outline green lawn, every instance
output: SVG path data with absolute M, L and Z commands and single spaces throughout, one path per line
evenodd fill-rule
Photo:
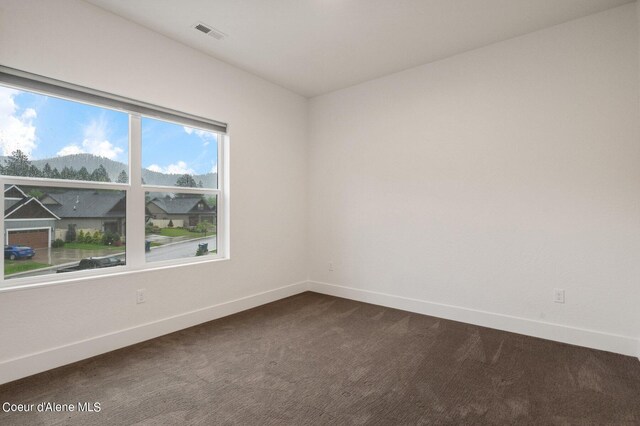
M 126 247 L 122 246 L 118 247 L 114 246 L 109 246 L 100 244 L 82 243 L 73 242 L 69 243 L 65 243 L 63 248 L 68 249 L 91 250 L 103 250 L 124 251 Z
M 195 232 L 193 232 L 183 228 L 167 228 L 169 227 L 160 229 L 160 235 L 170 237 L 178 237 L 185 236 L 195 238 L 215 235 L 215 232 L 209 230 L 206 234 Z
M 4 271 L 5 276 L 17 273 L 43 268 L 51 266 L 52 265 L 32 261 L 30 260 L 18 260 L 12 261 L 5 258 Z

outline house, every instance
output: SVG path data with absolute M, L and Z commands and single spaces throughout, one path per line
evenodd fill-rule
M 76 231 L 91 232 L 113 232 L 124 236 L 126 232 L 126 201 L 125 194 L 120 191 L 71 189 L 47 192 L 41 199 L 41 203 L 57 216 L 59 220 L 55 234 L 55 238 L 65 239 L 66 234 L 70 226 L 75 227 Z
M 5 244 L 25 245 L 37 249 L 50 247 L 53 238 L 61 221 L 59 216 L 35 197 L 29 195 L 16 185 L 11 185 L 5 189 L 4 196 Z
M 154 225 L 161 227 L 166 227 L 170 220 L 175 227 L 192 227 L 206 221 L 211 224 L 216 224 L 216 206 L 210 206 L 204 198 L 200 196 L 194 196 L 185 195 L 181 196 L 175 196 L 155 197 L 146 203 L 146 208 L 148 217 Z

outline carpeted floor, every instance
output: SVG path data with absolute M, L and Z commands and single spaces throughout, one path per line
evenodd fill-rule
M 0 413 L 1 425 L 61 424 L 84 425 L 237 424 L 241 425 L 364 424 L 394 425 L 405 424 L 640 424 L 640 363 L 638 359 L 410 313 L 308 292 L 225 318 L 15 382 L 0 386 L 0 403 L 79 402 L 100 402 L 100 413 Z

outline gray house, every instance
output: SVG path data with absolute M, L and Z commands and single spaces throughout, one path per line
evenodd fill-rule
M 156 197 L 147 202 L 146 207 L 147 216 L 153 221 L 159 220 L 164 221 L 172 220 L 175 226 L 193 227 L 202 222 L 206 221 L 215 225 L 216 206 L 210 206 L 202 196 L 187 196 L 171 197 L 167 196 L 165 197 Z
M 91 232 L 115 232 L 124 237 L 126 230 L 126 202 L 125 195 L 122 191 L 68 189 L 63 191 L 46 193 L 41 199 L 43 205 L 60 218 L 55 237 L 64 239 L 70 224 L 76 227 L 76 231 Z
M 38 199 L 25 193 L 22 189 L 14 185 L 5 188 L 4 196 L 5 244 L 25 245 L 37 249 L 50 247 L 52 239 L 54 238 L 57 227 L 60 221 L 60 217 L 53 212 Z

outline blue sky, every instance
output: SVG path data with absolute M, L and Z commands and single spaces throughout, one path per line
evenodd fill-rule
M 7 155 L 16 149 L 20 149 L 28 154 L 31 159 L 40 159 L 75 153 L 90 153 L 128 164 L 128 114 L 111 110 L 0 86 L 0 155 Z M 160 172 L 202 174 L 217 170 L 217 151 L 216 134 L 154 119 L 143 117 L 142 121 L 143 167 Z

